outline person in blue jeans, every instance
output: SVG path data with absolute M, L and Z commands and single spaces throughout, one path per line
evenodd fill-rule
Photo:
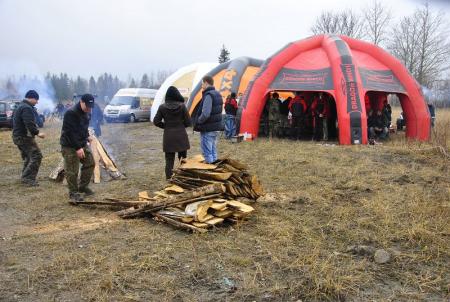
M 202 79 L 202 98 L 198 106 L 194 119 L 194 130 L 200 132 L 201 140 L 201 150 L 206 162 L 211 163 L 217 160 L 217 143 L 218 131 L 222 131 L 222 120 L 223 100 L 221 95 L 215 88 L 213 78 L 210 76 L 204 76 Z
M 236 100 L 236 93 L 232 92 L 227 98 L 225 102 L 225 106 L 224 107 L 226 115 L 225 118 L 225 128 L 224 130 L 226 139 L 232 139 L 230 138 L 236 135 L 236 116 L 238 108 L 238 104 Z

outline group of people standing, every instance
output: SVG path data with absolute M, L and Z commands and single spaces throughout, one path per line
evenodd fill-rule
M 88 147 L 88 143 L 91 139 L 88 130 L 92 109 L 94 106 L 94 97 L 90 94 L 86 94 L 81 97 L 80 101 L 66 111 L 64 115 L 60 138 L 61 152 L 64 159 L 64 168 L 69 191 L 69 197 L 72 202 L 83 201 L 81 194 L 90 195 L 95 193 L 88 187 L 92 176 L 95 165 L 91 151 Z M 25 98 L 15 111 L 13 115 L 13 127 L 12 138 L 14 143 L 20 151 L 23 161 L 23 165 L 21 179 L 23 184 L 27 186 L 40 186 L 36 179 L 41 163 L 43 156 L 40 149 L 35 140 L 36 136 L 40 138 L 45 138 L 45 134 L 38 129 L 34 112 L 34 106 L 39 102 L 39 95 L 35 90 L 30 90 L 25 94 Z M 80 180 L 78 180 L 78 176 L 80 168 L 81 163 L 81 171 Z
M 278 93 L 274 91 L 266 104 L 265 111 L 267 112 L 268 132 L 268 137 L 288 137 L 294 140 L 310 138 L 317 141 L 322 140 L 327 141 L 329 138 L 329 129 L 335 129 L 336 119 L 337 119 L 336 110 L 332 98 L 323 93 L 315 93 L 309 101 L 305 100 L 305 96 L 302 92 L 296 91 L 294 98 L 290 97 L 283 101 L 279 97 Z
M 222 130 L 222 111 L 223 105 L 222 96 L 214 87 L 213 77 L 205 76 L 202 80 L 203 95 L 197 111 L 191 118 L 184 103 L 184 99 L 176 87 L 171 86 L 167 91 L 164 104 L 160 105 L 153 122 L 156 126 L 164 129 L 163 140 L 163 150 L 165 154 L 166 165 L 165 170 L 166 178 L 171 178 L 176 152 L 179 159 L 186 158 L 190 145 L 186 129 L 193 125 L 195 131 L 200 132 L 201 150 L 206 162 L 211 163 L 217 160 L 217 144 L 218 132 Z M 72 203 L 82 201 L 84 196 L 95 194 L 88 186 L 94 171 L 95 163 L 89 145 L 92 138 L 88 130 L 90 122 L 98 136 L 101 134 L 97 110 L 99 110 L 92 94 L 84 94 L 79 101 L 64 113 L 60 139 L 61 151 L 64 161 L 64 166 L 69 192 L 69 198 Z M 23 101 L 14 112 L 12 140 L 20 151 L 23 161 L 23 166 L 21 178 L 23 184 L 29 186 L 38 186 L 39 184 L 36 179 L 43 156 L 35 137 L 45 138 L 45 134 L 40 131 L 36 123 L 35 110 L 34 106 L 38 103 L 39 95 L 36 91 L 31 90 L 26 93 Z M 81 176 L 77 176 L 81 170 Z M 96 125 L 92 125 L 93 120 Z

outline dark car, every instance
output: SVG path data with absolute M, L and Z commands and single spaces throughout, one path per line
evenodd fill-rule
M 12 117 L 14 112 L 17 107 L 21 102 L 20 100 L 9 100 L 5 101 L 0 101 L 0 127 L 5 127 L 12 128 L 13 126 L 12 121 Z M 37 126 L 40 128 L 44 127 L 45 118 L 43 114 L 40 114 L 36 111 L 34 111 Z
M 16 107 L 19 105 L 20 101 L 0 101 L 0 127 L 5 127 L 12 128 L 12 119 L 13 113 Z

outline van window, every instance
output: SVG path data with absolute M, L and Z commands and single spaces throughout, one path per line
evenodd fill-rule
M 146 97 L 142 97 L 140 98 L 141 102 L 141 107 L 144 108 L 150 108 L 152 106 L 154 99 L 153 99 Z
M 6 110 L 6 104 L 4 103 L 0 103 L 0 112 L 4 113 Z
M 129 105 L 131 106 L 133 102 L 133 100 L 138 101 L 139 101 L 139 99 L 138 97 L 128 96 L 114 96 L 109 105 L 113 105 L 117 106 L 124 105 Z

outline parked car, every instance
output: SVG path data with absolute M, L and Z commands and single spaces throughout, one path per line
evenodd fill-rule
M 13 126 L 12 118 L 15 110 L 17 107 L 22 101 L 20 100 L 3 100 L 5 101 L 0 101 L 0 127 L 5 127 L 12 128 Z M 36 123 L 39 128 L 43 128 L 45 120 L 45 116 L 35 111 L 35 115 Z
M 103 112 L 105 120 L 108 123 L 114 121 L 131 122 L 135 122 L 139 120 L 148 120 L 150 116 L 150 112 L 157 90 L 153 89 L 133 88 L 129 88 L 125 89 L 120 89 L 114 96 L 109 104 L 105 107 Z
M 0 101 L 0 127 L 5 127 L 12 128 L 12 119 L 13 113 L 15 109 L 19 104 L 22 101 L 14 100 L 5 101 L 7 100 L 3 101 Z

